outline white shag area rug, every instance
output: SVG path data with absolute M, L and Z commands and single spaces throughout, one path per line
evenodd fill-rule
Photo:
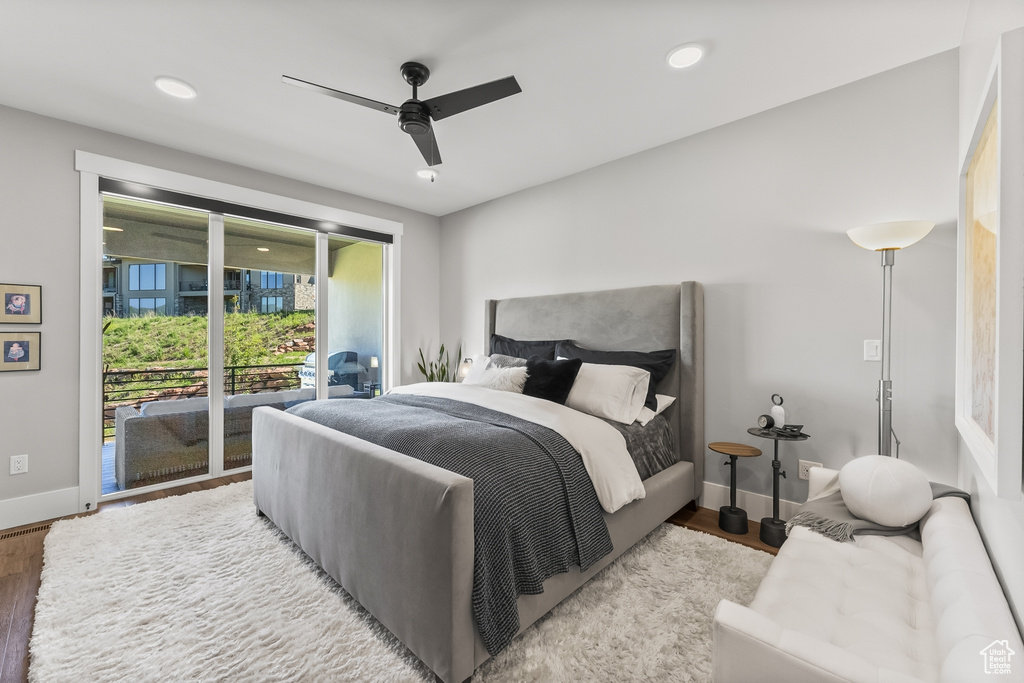
M 54 523 L 45 540 L 44 563 L 31 640 L 29 677 L 32 682 L 84 681 L 434 681 L 426 667 L 268 521 L 255 514 L 250 481 Z M 772 559 L 770 555 L 702 533 L 664 524 L 515 640 L 507 650 L 486 662 L 472 678 L 478 683 L 498 681 L 709 681 L 711 671 L 712 615 L 720 598 L 748 604 Z

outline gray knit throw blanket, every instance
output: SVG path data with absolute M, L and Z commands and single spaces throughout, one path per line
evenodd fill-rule
M 796 513 L 786 524 L 787 535 L 791 532 L 792 526 L 803 526 L 834 540 L 841 542 L 851 541 L 856 535 L 879 535 L 886 536 L 907 535 L 916 540 L 920 540 L 920 534 L 917 522 L 901 527 L 889 527 L 856 517 L 849 510 L 843 500 L 840 490 L 829 495 L 808 501 L 799 507 Z M 970 503 L 970 495 L 962 490 L 947 485 L 931 482 L 933 499 L 948 496 L 958 496 Z

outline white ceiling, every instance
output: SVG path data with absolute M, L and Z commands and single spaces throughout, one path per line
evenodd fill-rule
M 0 0 L 0 103 L 438 215 L 442 215 L 595 166 L 887 70 L 958 46 L 970 0 L 434 0 L 88 0 Z M 282 73 L 399 106 L 412 93 L 399 72 L 401 62 L 421 60 L 432 72 L 419 94 L 424 99 L 514 74 L 524 92 L 434 124 L 443 162 L 435 184 L 418 179 L 414 172 L 425 165 L 412 140 L 398 129 L 395 117 L 281 83 Z M 696 41 L 708 47 L 705 59 L 690 70 L 671 70 L 664 61 L 670 47 Z M 194 85 L 199 95 L 192 101 L 172 100 L 153 87 L 156 75 L 173 75 Z

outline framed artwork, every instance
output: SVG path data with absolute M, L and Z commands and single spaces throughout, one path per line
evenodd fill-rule
M 0 284 L 0 301 L 3 307 L 0 313 L 0 323 L 7 324 L 15 323 L 32 324 L 41 324 L 41 286 L 33 285 Z
M 961 159 L 958 235 L 956 427 L 979 472 L 999 498 L 1019 500 L 1022 496 L 1024 416 L 1021 411 L 1024 389 L 1024 289 L 1020 285 L 1024 270 L 1024 195 L 1017 181 L 1024 173 L 1024 28 L 1002 34 L 986 90 L 977 110 L 972 137 Z
M 41 332 L 0 332 L 0 372 L 8 372 L 40 370 L 40 354 Z

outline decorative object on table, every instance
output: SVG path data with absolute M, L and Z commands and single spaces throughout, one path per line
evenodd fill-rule
M 40 369 L 40 352 L 41 332 L 0 332 L 0 372 L 28 371 Z
M 775 426 L 775 422 L 774 418 L 770 415 L 766 414 L 762 414 L 762 415 L 758 417 L 757 422 L 758 427 L 762 429 L 769 429 Z
M 731 466 L 730 485 L 730 505 L 720 507 L 719 522 L 719 527 L 728 533 L 743 535 L 748 532 L 748 521 L 746 511 L 737 506 L 737 478 L 736 469 L 738 457 L 755 457 L 761 455 L 761 450 L 748 445 L 728 442 L 713 442 L 707 445 L 710 450 L 729 456 L 730 460 L 723 464 Z
M 773 394 L 771 398 L 773 405 L 770 411 L 770 415 L 774 422 L 774 427 L 783 427 L 786 423 L 785 409 L 782 407 L 783 399 L 780 394 Z
M 41 285 L 0 284 L 0 301 L 3 307 L 0 313 L 0 323 L 11 324 L 41 324 Z
M 912 245 L 925 237 L 933 229 L 934 223 L 922 221 L 900 221 L 863 226 L 847 230 L 848 237 L 860 247 L 882 253 L 881 263 L 883 270 L 883 300 L 881 346 L 881 375 L 876 399 L 879 405 L 878 422 L 878 453 L 884 455 L 892 455 L 892 440 L 896 440 L 896 457 L 898 457 L 899 441 L 892 429 L 892 385 L 890 376 L 892 297 L 892 269 L 895 251 Z
M 772 432 L 781 436 L 786 437 L 808 436 L 802 432 L 803 425 L 786 425 L 781 427 L 777 426 L 771 429 Z
M 777 429 L 762 429 L 758 427 L 747 429 L 749 434 L 760 437 L 774 440 L 774 457 L 772 461 L 773 477 L 773 516 L 761 518 L 759 539 L 771 547 L 781 547 L 786 538 L 786 523 L 779 518 L 780 497 L 779 486 L 781 477 L 786 477 L 786 473 L 781 470 L 781 463 L 779 459 L 779 441 L 806 441 L 810 436 L 799 431 L 800 426 L 794 425 L 798 431 L 797 435 L 782 433 Z
M 379 371 L 379 358 L 376 356 L 370 356 L 370 366 L 369 370 L 370 380 L 368 388 L 369 397 L 372 398 L 375 396 L 380 394 L 381 386 L 380 382 L 377 379 L 377 375 Z
M 456 381 L 458 359 L 461 357 L 461 344 L 454 355 L 454 362 L 442 342 L 440 346 L 436 360 L 427 361 L 424 356 L 423 350 L 419 349 L 419 360 L 417 364 L 418 369 L 428 382 L 447 382 Z

